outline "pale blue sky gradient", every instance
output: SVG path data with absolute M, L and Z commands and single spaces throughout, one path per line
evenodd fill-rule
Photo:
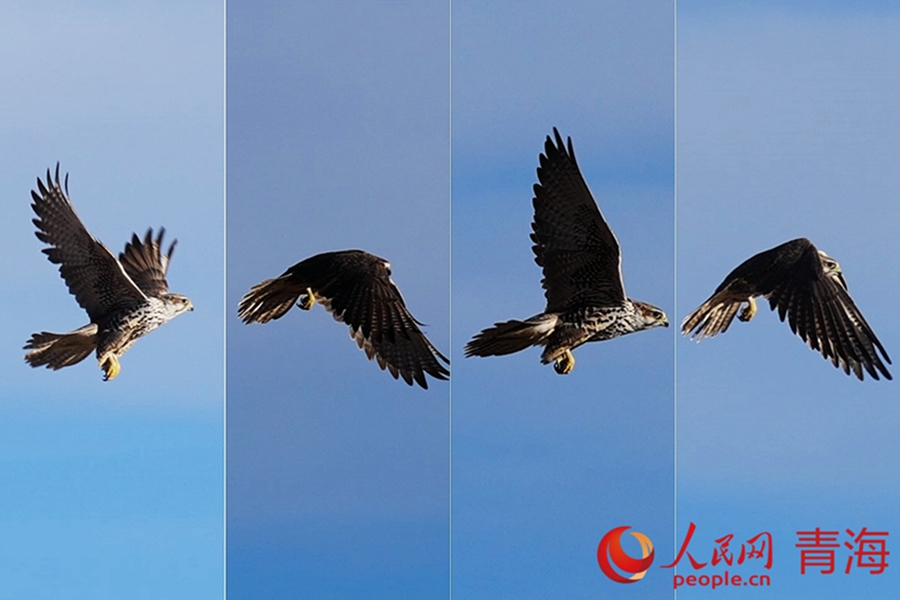
M 893 319 L 900 210 L 899 10 L 888 2 L 678 2 L 677 193 L 676 203 L 675 8 L 671 2 L 499 2 L 337 3 L 234 0 L 228 3 L 228 288 L 224 289 L 224 6 L 220 1 L 67 4 L 48 0 L 5 8 L 0 33 L 1 124 L 0 289 L 8 307 L 0 315 L 0 595 L 21 598 L 222 598 L 223 585 L 223 368 L 228 367 L 228 584 L 231 598 L 448 598 L 517 598 L 671 597 L 671 572 L 658 568 L 671 560 L 691 520 L 698 526 L 690 551 L 708 561 L 716 538 L 732 532 L 738 541 L 769 530 L 776 542 L 771 590 L 681 588 L 677 597 L 888 598 L 898 587 L 897 572 L 800 576 L 795 531 L 817 527 L 898 531 L 898 383 L 850 379 L 806 347 L 763 303 L 755 320 L 699 345 L 677 335 L 677 325 L 741 260 L 789 239 L 806 235 L 841 263 L 852 295 L 893 358 L 900 358 L 900 328 Z M 579 348 L 574 372 L 566 378 L 539 364 L 539 349 L 499 358 L 463 359 L 462 348 L 474 333 L 496 321 L 532 316 L 545 306 L 529 237 L 537 156 L 553 126 L 571 137 L 585 178 L 621 243 L 626 292 L 665 309 L 673 326 Z M 117 380 L 104 384 L 94 360 L 56 372 L 25 366 L 21 346 L 34 330 L 71 330 L 87 321 L 32 232 L 29 189 L 59 159 L 76 208 L 91 232 L 118 253 L 132 233 L 165 225 L 168 239 L 179 238 L 168 281 L 198 307 L 134 345 Z M 237 301 L 250 286 L 315 253 L 359 247 L 389 259 L 408 305 L 436 346 L 453 360 L 453 385 L 429 379 L 430 389 L 409 388 L 378 369 L 320 306 L 263 326 L 244 326 L 236 317 Z M 628 587 L 607 580 L 595 562 L 596 545 L 606 532 L 624 524 L 650 536 L 657 559 L 644 580 Z
M 678 3 L 678 319 L 701 303 L 731 269 L 754 253 L 803 235 L 840 262 L 854 299 L 894 360 L 900 355 L 900 339 L 894 299 L 900 292 L 894 258 L 900 251 L 896 227 L 900 213 L 900 121 L 897 116 L 900 11 L 878 3 L 767 3 L 730 9 L 687 1 Z M 698 555 L 710 555 L 713 539 L 732 532 L 741 540 L 768 529 L 776 538 L 772 593 L 791 598 L 889 597 L 898 587 L 897 572 L 800 576 L 796 530 L 812 528 L 898 530 L 900 443 L 896 434 L 900 420 L 896 382 L 859 381 L 848 377 L 810 350 L 763 304 L 752 324 L 735 323 L 725 335 L 696 344 L 683 338 L 678 345 L 678 437 L 679 535 L 696 521 Z M 679 598 L 705 597 L 719 592 L 682 589 Z M 759 598 L 760 590 L 729 590 L 734 598 Z
M 42 1 L 5 6 L 0 28 L 0 78 L 4 83 L 0 148 L 4 166 L 0 172 L 0 269 L 5 310 L 0 314 L 0 595 L 12 598 L 221 598 L 223 586 L 223 140 L 223 7 L 220 2 L 90 3 Z M 179 238 L 169 273 L 171 288 L 190 297 L 197 308 L 139 341 L 122 359 L 122 373 L 105 384 L 93 358 L 57 372 L 27 367 L 21 346 L 35 330 L 69 331 L 88 322 L 34 236 L 30 191 L 56 160 L 67 173 L 73 205 L 91 232 L 118 253 L 133 233 L 166 226 L 168 239 Z
M 453 3 L 453 587 L 455 598 L 536 598 L 659 597 L 670 594 L 671 584 L 658 577 L 629 587 L 608 580 L 597 566 L 596 551 L 601 537 L 614 526 L 629 525 L 651 537 L 659 555 L 671 554 L 674 511 L 674 332 L 670 327 L 579 348 L 574 372 L 563 378 L 539 362 L 539 348 L 496 358 L 463 358 L 462 347 L 475 333 L 496 321 L 530 317 L 545 308 L 540 272 L 531 250 L 532 188 L 544 140 L 554 126 L 572 139 L 581 170 L 622 246 L 625 287 L 630 296 L 659 306 L 671 316 L 674 306 L 674 17 L 672 3 L 578 2 L 563 6 L 532 2 L 484 4 L 460 1 Z
M 314 254 L 357 247 L 391 261 L 393 275 L 410 309 L 436 347 L 449 356 L 450 248 L 450 87 L 449 4 L 445 2 L 391 3 L 349 2 L 235 2 L 228 5 L 228 528 L 228 585 L 230 598 L 399 598 L 446 598 L 449 591 L 449 382 L 429 379 L 429 389 L 411 388 L 368 361 L 342 325 L 319 306 L 308 312 L 296 310 L 266 325 L 245 325 L 235 316 L 239 299 L 251 286 Z

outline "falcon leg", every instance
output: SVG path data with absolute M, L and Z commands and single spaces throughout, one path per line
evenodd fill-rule
M 116 377 L 121 370 L 121 367 L 117 357 L 111 353 L 100 365 L 104 372 L 103 380 L 108 381 Z
M 307 288 L 305 293 L 300 296 L 300 301 L 297 305 L 300 309 L 305 310 L 310 310 L 314 305 L 316 301 L 315 295 L 311 288 Z
M 559 374 L 564 375 L 568 374 L 573 370 L 575 363 L 575 359 L 570 350 L 566 350 L 564 354 L 554 363 L 554 370 Z
M 757 305 L 753 297 L 750 297 L 747 301 L 747 306 L 743 308 L 741 312 L 738 316 L 739 320 L 743 322 L 747 322 L 751 320 L 755 315 L 757 311 Z

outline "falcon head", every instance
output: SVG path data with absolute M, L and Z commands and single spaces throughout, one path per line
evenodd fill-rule
M 841 268 L 838 262 L 830 257 L 824 251 L 819 250 L 818 253 L 824 274 L 828 276 L 835 281 L 847 291 L 847 286 L 843 276 Z
M 654 328 L 660 326 L 668 327 L 669 323 L 665 313 L 660 309 L 647 303 L 635 300 L 631 300 L 632 305 L 634 306 L 638 322 L 638 330 Z
M 166 319 L 169 320 L 185 312 L 193 311 L 193 305 L 189 298 L 181 294 L 169 293 L 161 296 L 160 298 L 163 302 Z

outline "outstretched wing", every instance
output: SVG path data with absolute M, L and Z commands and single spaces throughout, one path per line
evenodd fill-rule
M 408 385 L 415 383 L 427 389 L 425 374 L 445 381 L 450 373 L 439 361 L 449 364 L 449 360 L 435 348 L 420 329 L 420 324 L 409 312 L 399 290 L 390 278 L 390 267 L 386 260 L 358 250 L 317 254 L 293 266 L 278 278 L 255 285 L 241 301 L 238 315 L 246 322 L 263 322 L 283 316 L 308 288 L 312 290 L 319 301 L 331 312 L 335 319 L 348 325 L 351 335 L 370 360 L 376 360 L 380 368 L 388 370 L 394 378 L 402 377 Z
M 742 304 L 751 298 L 761 296 L 768 297 L 776 287 L 792 277 L 797 264 L 808 250 L 817 255 L 817 250 L 808 239 L 798 238 L 757 254 L 744 261 L 730 272 L 716 289 L 712 296 L 685 318 L 682 324 L 682 333 L 698 341 L 725 332 L 729 327 Z
M 46 184 L 38 178 L 37 183 L 38 191 L 31 191 L 33 202 L 32 207 L 37 217 L 33 222 L 37 228 L 36 237 L 51 246 L 43 250 L 52 263 L 60 265 L 59 271 L 77 302 L 88 314 L 92 322 L 98 322 L 116 308 L 145 301 L 146 297 L 125 272 L 113 253 L 89 233 L 76 214 L 68 196 L 67 181 L 61 186 L 59 176 L 59 163 L 53 179 L 48 169 L 46 176 Z
M 874 379 L 879 379 L 879 371 L 886 379 L 892 379 L 881 357 L 890 365 L 890 360 L 884 348 L 848 293 L 842 277 L 824 272 L 818 251 L 810 244 L 784 280 L 776 286 L 769 296 L 770 307 L 778 312 L 779 318 L 783 321 L 787 320 L 793 332 L 847 374 L 852 371 L 860 381 L 864 378 L 863 369 Z
M 819 251 L 808 239 L 798 238 L 753 256 L 729 273 L 712 296 L 685 319 L 682 325 L 682 332 L 699 340 L 726 331 L 742 303 L 753 297 L 761 296 L 768 298 L 770 306 L 810 348 L 819 352 L 847 374 L 852 372 L 862 381 L 864 371 L 879 380 L 879 371 L 887 380 L 892 378 L 883 361 L 891 362 L 884 348 L 849 295 L 844 279 L 834 263 L 834 269 L 826 269 Z
M 153 230 L 148 228 L 143 241 L 134 233 L 131 241 L 126 244 L 125 249 L 119 256 L 119 261 L 127 274 L 134 282 L 147 296 L 158 297 L 168 292 L 168 287 L 166 276 L 171 256 L 177 243 L 177 239 L 171 243 L 166 254 L 162 254 L 162 240 L 165 232 L 165 228 L 160 228 L 157 237 L 153 239 Z
M 543 268 L 543 285 L 547 302 L 546 312 L 561 312 L 571 307 L 620 305 L 626 298 L 621 273 L 621 256 L 618 241 L 603 217 L 579 170 L 570 137 L 566 148 L 558 131 L 554 128 L 555 143 L 548 135 L 537 172 L 539 183 L 534 185 L 534 219 L 531 236 L 536 263 Z

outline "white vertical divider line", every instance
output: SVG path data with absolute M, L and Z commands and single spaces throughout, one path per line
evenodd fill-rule
M 677 345 L 679 334 L 678 321 L 678 210 L 678 55 L 677 0 L 673 0 L 673 62 L 674 148 L 674 168 L 673 179 L 674 187 L 673 202 L 674 206 L 673 223 L 674 232 L 673 241 L 673 268 L 674 278 L 673 295 L 673 315 L 675 331 L 673 337 L 673 401 L 674 437 L 673 468 L 674 472 L 673 495 L 673 550 L 678 547 L 678 378 L 678 356 Z M 674 588 L 673 595 L 676 600 L 678 592 Z M 674 571 L 677 575 L 677 564 Z
M 449 322 L 449 340 L 450 348 L 447 354 L 452 357 L 453 341 L 453 334 L 452 323 L 453 319 L 452 246 L 453 229 L 452 222 L 452 201 L 453 197 L 452 188 L 452 89 L 452 0 L 448 0 L 447 6 L 448 16 L 448 91 L 449 98 L 448 107 L 448 143 L 449 147 L 448 166 L 450 175 L 448 182 L 449 186 L 448 217 L 450 221 L 449 234 L 449 243 L 450 247 L 448 271 L 450 282 Z M 452 598 L 453 572 L 453 495 L 452 491 L 453 485 L 453 424 L 452 420 L 453 392 L 453 375 L 451 374 L 448 384 L 449 389 L 448 394 L 449 463 L 448 465 L 449 473 L 448 496 L 449 494 L 448 534 L 448 598 Z M 455 370 L 451 366 L 451 371 Z

